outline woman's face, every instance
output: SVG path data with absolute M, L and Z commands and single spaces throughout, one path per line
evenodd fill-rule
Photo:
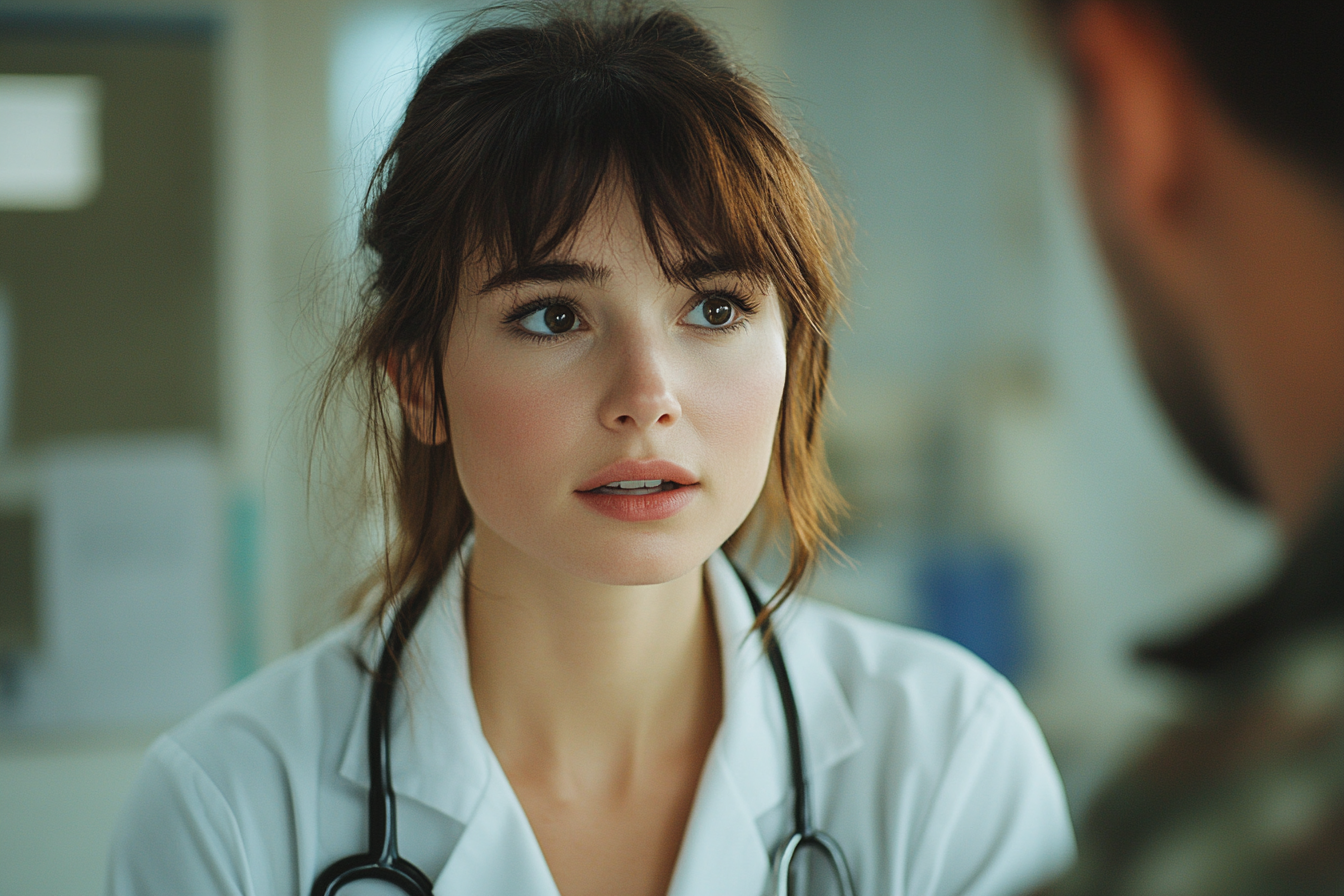
M 730 270 L 687 270 L 692 287 L 666 279 L 653 257 L 628 190 L 604 189 L 586 219 L 562 249 L 533 270 L 467 270 L 447 349 L 444 374 L 451 437 L 458 474 L 480 529 L 548 568 L 590 581 L 628 585 L 668 582 L 695 569 L 737 529 L 754 506 L 767 477 L 786 374 L 786 330 L 775 290 Z

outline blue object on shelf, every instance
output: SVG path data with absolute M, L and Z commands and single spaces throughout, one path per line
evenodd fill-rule
M 925 556 L 917 578 L 924 627 L 966 647 L 1011 680 L 1016 678 L 1025 666 L 1023 610 L 1023 571 L 1021 562 L 1013 552 L 999 545 L 976 543 L 946 543 L 933 546 Z

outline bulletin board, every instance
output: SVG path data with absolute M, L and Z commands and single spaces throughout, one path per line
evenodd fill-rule
M 215 97 L 211 22 L 190 20 L 158 21 L 75 19 L 0 15 L 0 74 L 80 74 L 96 78 L 101 88 L 102 183 L 86 207 L 59 211 L 0 210 L 0 277 L 10 302 L 13 336 L 11 447 L 22 449 L 76 435 L 183 430 L 217 438 L 219 427 L 219 365 L 215 257 Z

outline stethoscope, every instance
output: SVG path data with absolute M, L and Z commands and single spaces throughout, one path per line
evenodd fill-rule
M 393 692 L 401 649 L 428 603 L 429 593 L 423 589 L 411 596 L 399 609 L 381 655 L 373 682 L 367 736 L 370 783 L 368 799 L 369 850 L 333 862 L 315 879 L 310 896 L 331 896 L 357 880 L 375 880 L 389 884 L 410 896 L 433 896 L 432 882 L 418 867 L 399 856 L 396 826 L 396 797 L 392 786 L 388 730 Z M 793 794 L 793 833 L 777 851 L 774 863 L 777 896 L 801 893 L 794 880 L 794 860 L 810 851 L 827 862 L 839 887 L 840 896 L 854 896 L 854 887 L 842 849 L 831 836 L 811 826 L 800 720 L 793 690 L 778 641 L 768 624 L 761 635 L 778 687 L 787 730 Z M 760 618 L 764 607 L 754 588 L 736 564 L 731 564 L 746 592 L 756 618 Z

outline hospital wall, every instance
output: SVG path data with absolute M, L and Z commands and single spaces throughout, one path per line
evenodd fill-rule
M 975 588 L 935 589 L 929 582 L 967 582 L 965 570 L 1008 569 L 981 591 L 1010 604 L 997 650 L 1038 716 L 1058 757 L 1074 807 L 1083 807 L 1096 782 L 1167 711 L 1173 696 L 1166 682 L 1129 664 L 1127 648 L 1139 636 L 1180 626 L 1254 582 L 1275 558 L 1275 537 L 1263 519 L 1214 495 L 1181 456 L 1141 387 L 1079 212 L 1061 151 L 1062 103 L 1016 6 L 1006 0 L 754 0 L 703 5 L 794 117 L 825 181 L 836 190 L 855 226 L 852 303 L 836 339 L 835 407 L 829 424 L 832 465 L 854 507 L 840 543 L 853 562 L 828 565 L 810 586 L 815 595 L 912 625 L 947 625 L 946 603 L 977 598 Z M 114 434 L 204 441 L 212 470 L 224 681 L 283 654 L 331 624 L 369 546 L 368 528 L 352 519 L 351 456 L 321 449 L 311 470 L 311 400 L 332 323 L 349 297 L 350 200 L 375 142 L 363 138 L 407 90 L 417 51 L 431 43 L 435 17 L 464 7 L 278 0 L 4 3 L 2 13 L 212 22 L 214 335 L 217 382 L 205 423 Z M 145 746 L 170 719 L 0 728 L 0 896 L 97 890 L 110 827 Z M 39 493 L 53 441 L 0 448 L 0 499 L 22 502 Z M 351 422 L 338 414 L 331 425 L 337 447 Z

